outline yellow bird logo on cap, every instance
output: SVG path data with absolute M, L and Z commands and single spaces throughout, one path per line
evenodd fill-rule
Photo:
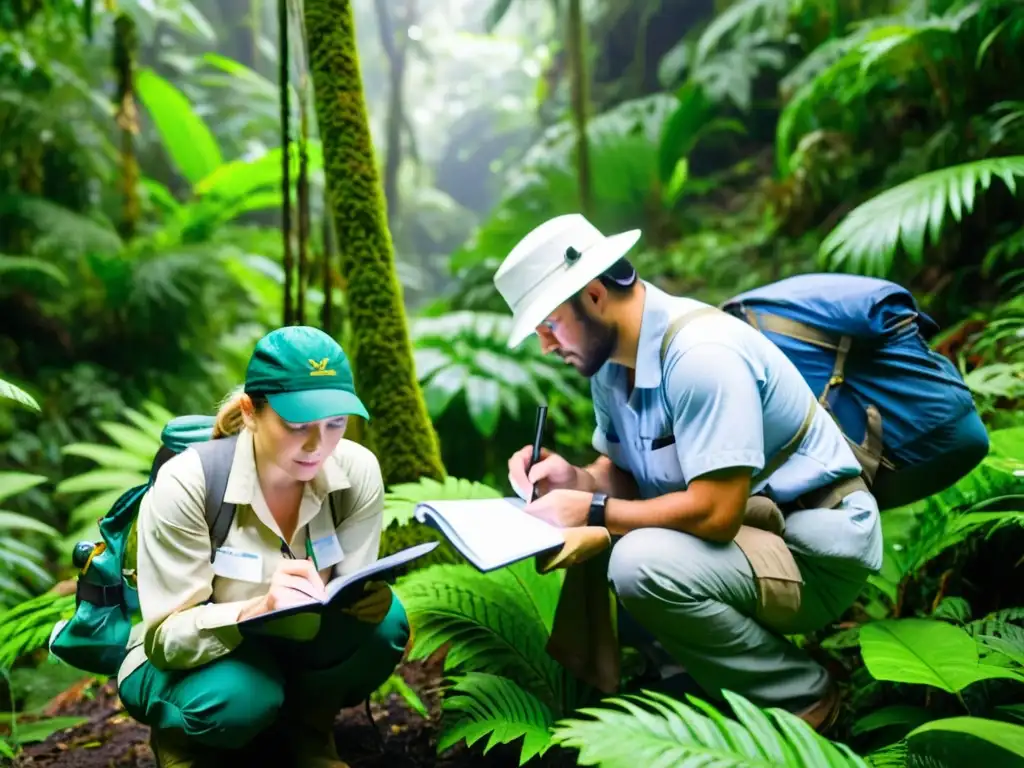
M 329 360 L 328 358 L 324 358 L 319 361 L 308 359 L 308 361 L 312 368 L 310 375 L 313 376 L 336 376 L 336 370 L 326 368 Z

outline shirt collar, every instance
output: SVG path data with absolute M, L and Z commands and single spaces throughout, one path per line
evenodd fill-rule
M 663 337 L 667 329 L 669 320 L 668 303 L 670 297 L 651 283 L 643 281 L 645 289 L 644 307 L 642 317 L 636 357 L 635 387 L 643 389 L 656 388 L 660 386 L 662 377 L 661 346 Z
M 252 505 L 258 491 L 258 478 L 256 470 L 253 436 L 252 432 L 243 427 L 239 434 L 225 492 L 224 500 L 228 503 Z M 311 482 L 307 484 L 305 491 L 321 502 L 330 492 L 351 488 L 351 481 L 335 455 L 327 457 Z

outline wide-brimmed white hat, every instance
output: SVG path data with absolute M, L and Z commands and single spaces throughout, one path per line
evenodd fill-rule
M 534 229 L 519 241 L 495 273 L 494 284 L 513 313 L 513 327 L 508 340 L 508 347 L 513 348 L 522 343 L 550 313 L 621 259 L 638 240 L 641 233 L 637 229 L 606 237 L 581 214 L 567 214 L 550 219 Z

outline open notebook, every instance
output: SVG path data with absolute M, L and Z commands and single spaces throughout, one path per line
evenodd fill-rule
M 526 502 L 514 497 L 499 499 L 453 500 L 423 501 L 415 507 L 414 516 L 420 522 L 438 529 L 466 559 L 482 572 L 490 571 L 529 557 L 559 549 L 564 543 L 563 531 L 523 511 Z
M 385 581 L 393 577 L 396 571 L 414 560 L 427 554 L 438 546 L 440 542 L 429 542 L 413 546 L 379 559 L 364 568 L 346 575 L 336 577 L 326 584 L 326 596 L 320 601 L 315 600 L 255 616 L 239 622 L 238 626 L 243 629 L 257 627 L 263 624 L 296 614 L 305 613 L 322 613 L 327 606 L 336 605 L 340 608 L 346 607 L 365 595 L 364 586 L 368 581 Z

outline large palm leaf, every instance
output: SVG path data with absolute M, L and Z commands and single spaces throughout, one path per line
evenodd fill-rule
M 761 710 L 736 694 L 724 692 L 739 722 L 728 719 L 706 704 L 690 696 L 690 706 L 662 694 L 652 693 L 607 699 L 602 708 L 588 708 L 580 711 L 594 719 L 565 719 L 555 726 L 553 742 L 580 751 L 578 765 L 598 765 L 604 768 L 634 768 L 639 765 L 676 766 L 705 766 L 709 768 L 773 768 L 786 765 L 794 768 L 867 767 L 866 762 L 844 745 L 832 742 L 816 734 L 806 722 L 780 709 Z
M 979 192 L 988 190 L 994 178 L 1001 179 L 1013 194 L 1017 191 L 1017 178 L 1024 175 L 1024 156 L 988 159 L 959 165 L 927 173 L 896 186 L 862 204 L 847 215 L 822 243 L 819 256 L 830 268 L 884 277 L 890 273 L 898 249 L 902 246 L 914 264 L 921 265 L 927 236 L 931 242 L 937 242 L 949 211 L 957 223 L 973 210 Z
M 512 322 L 510 315 L 464 311 L 415 319 L 411 328 L 417 377 L 421 383 L 430 416 L 436 421 L 457 400 L 464 403 L 472 424 L 481 435 L 487 438 L 493 437 L 503 412 L 513 420 L 518 419 L 523 405 L 544 403 L 545 392 L 558 391 L 568 400 L 580 395 L 567 376 L 568 367 L 559 359 L 542 356 L 535 344 L 525 344 L 514 350 L 509 350 L 506 345 Z

